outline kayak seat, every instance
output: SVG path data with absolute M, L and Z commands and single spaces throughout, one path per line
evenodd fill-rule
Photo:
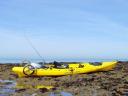
M 92 63 L 88 63 L 95 66 L 99 66 L 103 64 L 99 62 L 90 62 Z
M 54 61 L 54 63 L 53 61 L 54 68 L 65 69 L 63 68 L 68 68 L 69 67 L 68 64 L 65 64 Z
M 40 67 L 42 68 L 46 68 L 45 69 L 50 67 L 44 66 Z

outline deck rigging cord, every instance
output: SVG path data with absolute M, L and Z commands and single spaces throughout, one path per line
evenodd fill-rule
M 28 37 L 25 31 L 24 33 L 24 37 L 28 43 L 36 53 L 41 59 L 43 62 L 42 62 L 44 66 L 45 62 L 45 61 L 41 55 L 36 48 Z

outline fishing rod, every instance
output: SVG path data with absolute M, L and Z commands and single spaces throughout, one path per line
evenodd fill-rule
M 43 62 L 43 66 L 45 63 L 45 61 L 41 55 L 36 48 L 28 37 L 26 33 L 24 31 L 24 36 L 26 40 L 28 43 L 36 53 L 41 59 Z

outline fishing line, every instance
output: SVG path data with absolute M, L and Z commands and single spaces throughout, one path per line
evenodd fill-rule
M 45 64 L 45 61 L 41 55 L 33 44 L 28 37 L 24 31 L 24 36 L 25 38 L 28 43 L 36 53 L 41 59 L 42 61 L 43 59 L 43 64 Z

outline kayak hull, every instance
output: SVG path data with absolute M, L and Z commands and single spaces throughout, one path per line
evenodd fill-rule
M 110 62 L 102 62 L 102 64 L 100 65 L 94 65 L 90 63 L 74 64 L 69 64 L 69 67 L 67 68 L 51 68 L 53 67 L 45 68 L 41 68 L 33 70 L 28 70 L 27 69 L 28 73 L 32 73 L 31 76 L 60 76 L 67 75 L 80 74 L 94 72 L 103 71 L 107 71 L 111 70 L 116 66 L 117 62 L 118 61 L 114 61 Z M 29 76 L 25 74 L 24 73 L 24 67 L 14 67 L 13 66 L 12 71 L 18 75 L 20 77 Z

